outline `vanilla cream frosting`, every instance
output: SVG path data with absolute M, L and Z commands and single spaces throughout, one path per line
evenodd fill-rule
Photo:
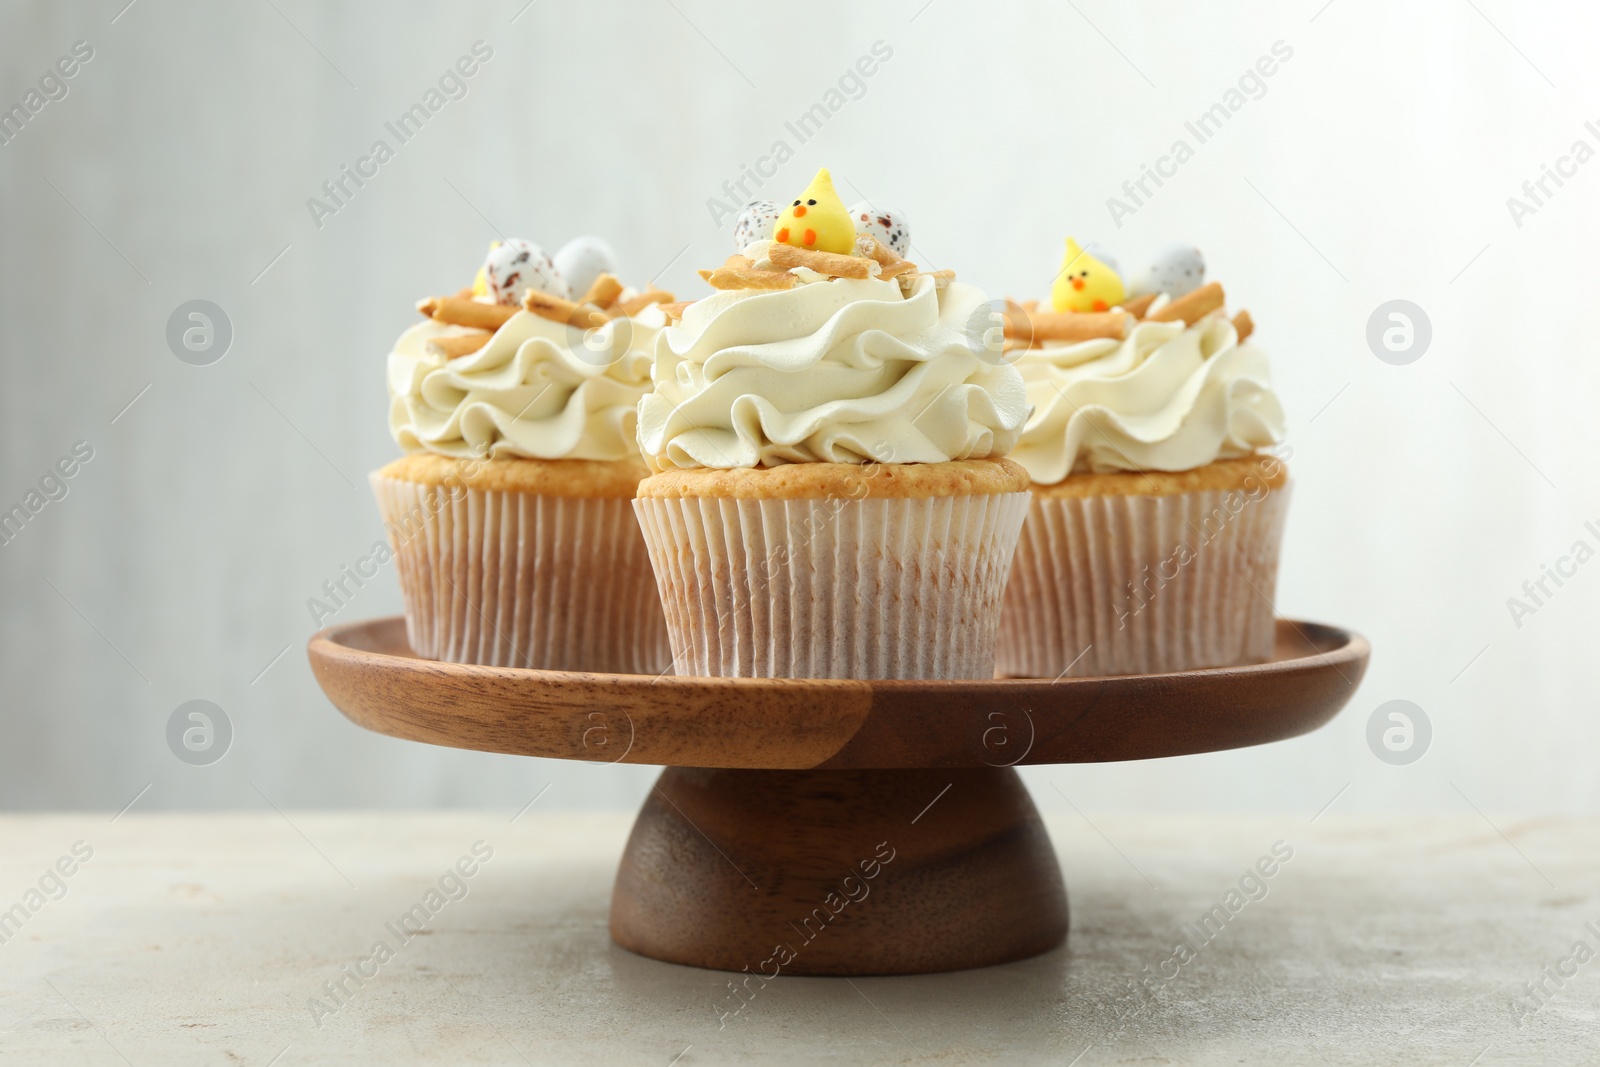
M 1222 317 L 1209 317 L 1188 328 L 1181 322 L 1139 322 L 1125 340 L 1102 339 L 1069 344 L 1052 343 L 1022 352 L 1018 363 L 1033 412 L 1011 457 L 1024 466 L 1037 485 L 1057 484 L 1074 471 L 1184 471 L 1279 443 L 1284 435 L 1283 411 L 1272 388 L 1267 356 L 1253 344 L 1239 344 L 1234 326 Z
M 391 434 L 407 452 L 427 451 L 454 457 L 620 460 L 638 457 L 635 429 L 638 400 L 650 387 L 651 352 L 666 316 L 652 305 L 633 318 L 619 318 L 588 332 L 521 310 L 506 322 L 482 350 L 450 360 L 427 344 L 430 339 L 464 332 L 459 328 L 425 320 L 406 330 L 387 359 Z
M 812 281 L 796 270 L 802 282 L 789 290 L 725 290 L 688 306 L 680 324 L 664 328 L 655 344 L 654 389 L 639 403 L 638 444 L 652 469 L 757 467 L 802 462 L 867 462 L 920 463 L 1001 457 L 1012 450 L 1029 413 L 1023 383 L 1016 369 L 982 344 L 990 313 L 982 291 L 956 282 L 940 289 L 930 277 L 918 278 L 907 293 L 897 281 L 873 278 Z M 745 253 L 759 263 L 765 242 L 756 242 Z

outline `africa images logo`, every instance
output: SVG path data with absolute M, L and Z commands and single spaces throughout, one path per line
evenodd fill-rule
M 315 227 L 322 230 L 326 218 L 338 214 L 367 183 L 379 175 L 381 167 L 395 158 L 399 149 L 419 135 L 427 123 L 451 102 L 464 99 L 470 91 L 469 82 L 494 56 L 494 49 L 481 39 L 472 44 L 469 55 L 463 55 L 437 79 L 437 84 L 426 89 L 420 99 L 384 126 L 394 143 L 383 137 L 376 139 L 365 154 L 356 159 L 353 164 L 342 164 L 335 176 L 322 184 L 323 197 L 313 196 L 306 199 L 306 206 Z
M 85 40 L 74 42 L 68 55 L 63 55 L 39 77 L 36 88 L 30 88 L 19 102 L 0 112 L 0 145 L 9 145 L 50 103 L 64 100 L 70 93 L 70 81 L 95 55 L 94 48 Z

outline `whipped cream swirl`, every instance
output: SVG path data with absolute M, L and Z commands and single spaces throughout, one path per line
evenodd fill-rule
M 1051 344 L 1023 352 L 1018 363 L 1034 410 L 1011 457 L 1023 465 L 1037 485 L 1057 484 L 1074 471 L 1183 471 L 1280 443 L 1284 434 L 1283 412 L 1273 388 L 1266 354 L 1249 343 L 1239 344 L 1233 324 L 1221 317 L 1209 317 L 1188 328 L 1181 322 L 1139 322 L 1126 339 Z
M 788 290 L 722 290 L 687 307 L 681 324 L 662 330 L 655 349 L 655 389 L 639 403 L 639 444 L 651 468 L 746 468 L 804 462 L 867 462 L 922 463 L 1003 456 L 1013 448 L 1029 412 L 1022 379 L 1015 368 L 982 346 L 983 331 L 973 326 L 990 320 L 983 292 L 955 282 L 942 289 L 924 276 L 906 293 L 897 280 L 841 279 L 800 285 Z
M 426 342 L 466 331 L 427 320 L 406 330 L 387 359 L 391 433 L 403 449 L 466 458 L 474 456 L 618 461 L 637 458 L 636 425 L 638 400 L 650 387 L 651 350 L 666 317 L 652 305 L 633 318 L 619 318 L 588 332 L 521 310 L 503 325 L 482 350 L 450 360 Z

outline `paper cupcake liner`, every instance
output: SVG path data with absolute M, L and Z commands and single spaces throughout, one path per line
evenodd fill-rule
M 678 675 L 706 676 L 889 679 L 992 678 L 999 611 L 1017 537 L 1028 506 L 1028 493 L 1007 493 L 919 499 L 806 499 L 643 498 L 634 502 L 656 574 Z
M 371 479 L 395 554 L 405 606 L 409 642 L 418 655 L 446 661 L 494 666 L 656 675 L 667 671 L 671 655 L 649 558 L 628 498 L 574 498 L 423 484 L 373 474 Z
M 1164 672 L 1267 661 L 1274 654 L 1274 596 L 1289 485 L 1253 497 L 1241 490 L 1203 490 L 1163 496 L 1111 495 L 1072 499 L 1035 494 L 1021 535 L 997 641 L 997 670 L 1002 676 L 1050 678 Z

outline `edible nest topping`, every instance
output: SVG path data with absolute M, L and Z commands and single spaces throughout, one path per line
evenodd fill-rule
M 877 278 L 882 280 L 899 279 L 903 289 L 909 289 L 918 278 L 931 277 L 941 289 L 954 277 L 954 271 L 920 272 L 916 264 L 902 258 L 872 236 L 864 234 L 858 236 L 854 255 L 848 255 L 801 248 L 777 242 L 769 244 L 767 258 L 758 262 L 741 255 L 733 255 L 719 268 L 698 272 L 715 289 L 789 289 L 803 281 Z

